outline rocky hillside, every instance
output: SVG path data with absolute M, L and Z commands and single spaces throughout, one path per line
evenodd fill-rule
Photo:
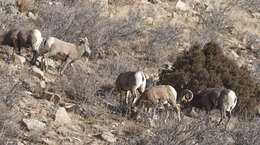
M 117 77 L 121 72 L 143 70 L 148 78 L 148 87 L 158 84 L 159 73 L 163 69 L 168 71 L 178 58 L 183 55 L 196 44 L 203 46 L 209 42 L 214 41 L 222 48 L 225 56 L 234 62 L 240 68 L 248 69 L 259 90 L 260 76 L 260 0 L 196 0 L 192 1 L 164 0 L 0 0 L 0 35 L 11 29 L 19 27 L 38 28 L 45 38 L 53 36 L 68 42 L 76 43 L 79 37 L 88 37 L 92 54 L 76 61 L 66 69 L 62 77 L 58 72 L 62 62 L 54 59 L 49 59 L 49 68 L 46 72 L 40 69 L 41 55 L 34 67 L 28 63 L 32 56 L 32 52 L 28 49 L 22 49 L 22 55 L 13 54 L 13 47 L 5 45 L 0 45 L 0 108 L 0 144 L 7 145 L 38 145 L 42 144 L 47 145 L 124 144 L 178 144 L 182 145 L 228 144 L 236 144 L 255 145 L 260 144 L 259 125 L 260 118 L 259 93 L 253 94 L 256 102 L 252 108 L 257 114 L 245 112 L 241 115 L 235 113 L 225 131 L 223 125 L 215 127 L 220 118 L 219 110 L 212 110 L 210 117 L 210 124 L 206 124 L 206 111 L 199 111 L 194 108 L 189 113 L 184 108 L 181 122 L 177 121 L 174 112 L 166 119 L 166 112 L 157 110 L 155 117 L 141 109 L 138 118 L 134 119 L 119 104 L 119 96 L 116 92 L 114 84 Z

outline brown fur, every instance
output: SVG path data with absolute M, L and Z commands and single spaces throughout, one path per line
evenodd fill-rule
M 37 40 L 38 39 L 33 36 L 33 31 L 36 29 L 18 28 L 17 29 L 13 29 L 4 34 L 0 36 L 0 44 L 3 45 L 8 45 L 14 47 L 18 54 L 21 54 L 21 48 L 24 47 L 28 48 L 30 47 L 34 54 L 33 59 L 32 57 L 31 63 L 34 64 L 37 58 L 38 53 L 37 55 L 38 50 L 37 49 L 39 48 L 35 48 L 34 44 L 35 44 Z
M 169 85 L 161 85 L 146 89 L 144 93 L 141 96 L 137 104 L 138 105 L 139 105 L 139 101 L 142 102 L 144 102 L 147 107 L 147 104 L 150 108 L 150 105 L 159 104 L 164 106 L 168 106 L 168 104 L 170 104 L 176 112 L 178 114 L 178 118 L 179 122 L 181 120 L 180 115 L 180 105 L 176 103 L 177 97 L 173 92 L 172 88 L 173 89 L 175 90 L 174 88 Z

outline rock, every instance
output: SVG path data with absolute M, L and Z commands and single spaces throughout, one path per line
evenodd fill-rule
M 153 18 L 151 17 L 149 17 L 145 19 L 144 22 L 146 25 L 153 25 Z
M 14 63 L 19 65 L 23 65 L 26 61 L 26 59 L 22 56 L 15 54 L 14 55 Z
M 17 144 L 18 145 L 26 145 L 22 143 L 23 142 L 18 141 Z
M 180 0 L 176 3 L 176 8 L 183 11 L 188 11 L 190 9 L 189 6 Z
M 60 107 L 57 111 L 55 117 L 55 122 L 61 125 L 70 124 L 71 122 L 71 120 L 65 109 L 66 108 Z
M 44 91 L 42 95 L 39 97 L 37 98 L 44 99 L 45 99 L 49 101 L 55 103 L 53 104 L 57 104 L 60 103 L 61 99 L 61 96 L 58 94 L 52 92 L 46 91 Z
M 199 115 L 196 111 L 196 108 L 194 107 L 193 106 L 190 112 L 189 111 L 189 116 L 194 117 L 194 118 L 199 117 Z
M 40 79 L 35 76 L 31 76 L 30 74 L 26 74 L 26 75 L 22 81 L 27 90 L 31 90 L 29 91 L 34 93 L 39 92 L 42 90 L 42 89 L 39 82 L 40 82 Z
M 75 111 L 75 112 L 80 111 L 80 107 L 78 105 L 71 103 L 65 103 L 64 106 L 66 110 L 66 111 L 70 112 Z
M 103 126 L 97 125 L 99 124 L 95 124 L 91 126 L 101 131 L 108 131 L 108 129 Z
M 34 20 L 38 19 L 37 18 L 37 16 L 31 12 L 29 12 L 28 11 L 27 16 Z
M 34 73 L 37 77 L 42 78 L 44 77 L 44 72 L 39 69 L 38 67 L 34 66 L 33 65 L 32 69 Z
M 24 119 L 22 120 L 25 125 L 26 125 L 27 129 L 31 131 L 31 130 L 36 131 L 42 130 L 46 128 L 46 124 L 41 122 L 37 120 L 31 119 Z
M 103 132 L 105 133 L 101 133 L 103 134 L 101 135 L 103 139 L 111 143 L 117 142 L 116 141 L 117 139 L 115 137 L 111 132 Z
M 159 0 L 149 0 L 147 1 L 153 4 L 157 4 L 162 2 Z
M 56 72 L 51 72 L 53 73 L 47 72 L 49 73 L 44 73 L 44 75 L 43 79 L 44 79 L 46 83 L 54 83 L 56 81 L 57 77 L 55 75 Z
M 256 12 L 252 14 L 255 18 L 260 19 L 260 12 Z

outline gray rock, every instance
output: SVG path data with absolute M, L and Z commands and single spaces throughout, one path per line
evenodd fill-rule
M 101 133 L 103 134 L 101 135 L 103 139 L 111 143 L 117 142 L 115 141 L 117 140 L 111 132 L 103 132 L 105 133 Z
M 44 77 L 44 72 L 39 69 L 38 67 L 34 66 L 33 65 L 32 69 L 34 73 L 37 77 L 42 78 Z
M 55 122 L 60 125 L 70 124 L 71 122 L 71 120 L 68 114 L 65 109 L 66 108 L 60 107 L 57 111 L 55 117 Z
M 190 10 L 189 6 L 185 3 L 180 0 L 176 3 L 176 8 L 183 11 L 187 11 Z
M 260 19 L 260 12 L 256 12 L 252 14 L 255 18 Z
M 31 130 L 35 131 L 44 130 L 46 128 L 46 124 L 41 122 L 37 120 L 31 119 L 24 119 L 22 120 L 25 125 L 26 125 L 27 129 L 31 131 Z
M 23 65 L 26 61 L 26 59 L 22 56 L 14 54 L 14 63 L 16 64 Z

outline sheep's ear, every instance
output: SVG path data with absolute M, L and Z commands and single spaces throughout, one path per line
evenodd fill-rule
M 80 42 L 84 42 L 84 38 L 79 38 L 79 42 L 82 43 Z
M 79 38 L 79 42 L 82 43 L 88 43 L 88 41 L 87 37 L 83 37 L 85 38 Z

